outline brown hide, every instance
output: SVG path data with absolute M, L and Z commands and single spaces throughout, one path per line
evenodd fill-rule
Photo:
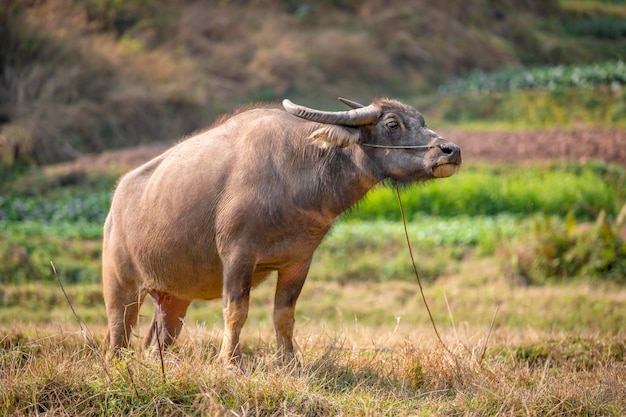
M 394 101 L 373 102 L 380 116 L 376 122 L 354 128 L 323 124 L 298 117 L 280 108 L 257 108 L 240 113 L 212 128 L 181 142 L 163 154 L 125 175 L 118 184 L 104 228 L 103 257 L 103 287 L 109 325 L 107 340 L 114 350 L 128 345 L 131 328 L 136 323 L 138 310 L 146 294 L 151 295 L 157 307 L 146 344 L 165 346 L 172 342 L 180 331 L 185 312 L 191 300 L 224 298 L 225 332 L 221 355 L 226 360 L 239 356 L 239 333 L 247 315 L 249 290 L 274 271 L 278 271 L 274 318 L 279 348 L 287 361 L 293 357 L 293 311 L 308 270 L 313 253 L 337 216 L 355 203 L 377 183 L 386 178 L 402 182 L 420 181 L 436 177 L 445 165 L 448 176 L 455 172 L 461 162 L 458 149 L 424 127 L 423 118 L 413 109 Z M 363 148 L 358 143 L 410 143 L 437 145 L 427 151 Z

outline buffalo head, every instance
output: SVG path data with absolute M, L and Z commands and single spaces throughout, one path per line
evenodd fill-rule
M 324 148 L 332 146 L 345 147 L 356 145 L 361 146 L 371 162 L 379 177 L 402 183 L 452 176 L 458 171 L 462 163 L 460 148 L 426 127 L 424 117 L 413 108 L 394 100 L 377 100 L 366 106 L 340 97 L 341 101 L 354 109 L 348 111 L 330 112 L 313 109 L 297 105 L 286 99 L 282 102 L 285 110 L 301 118 L 325 124 L 308 137 L 316 144 Z

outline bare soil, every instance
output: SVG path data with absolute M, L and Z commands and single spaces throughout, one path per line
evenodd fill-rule
M 479 131 L 455 130 L 439 131 L 440 134 L 461 147 L 465 163 L 480 162 L 513 162 L 521 164 L 537 162 L 564 161 L 586 162 L 592 160 L 600 160 L 626 166 L 626 130 L 602 128 L 583 128 L 570 130 L 519 131 Z M 74 161 L 56 166 L 54 170 L 58 172 L 86 171 L 107 172 L 124 172 L 156 156 L 170 147 L 172 143 L 159 143 L 94 155 L 85 155 Z
M 601 160 L 626 166 L 626 130 L 602 128 L 585 128 L 570 130 L 518 131 L 466 131 L 454 130 L 438 132 L 461 147 L 463 155 L 465 161 L 498 162 L 510 162 L 523 163 L 545 161 L 569 161 L 584 162 L 592 160 Z

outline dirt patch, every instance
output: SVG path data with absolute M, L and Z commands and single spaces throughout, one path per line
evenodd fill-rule
M 50 173 L 65 174 L 72 172 L 85 172 L 115 174 L 122 174 L 136 167 L 160 154 L 173 145 L 173 143 L 155 143 L 157 144 L 143 145 L 137 147 L 113 151 L 109 151 L 99 154 L 90 154 L 84 155 L 73 161 L 51 166 L 47 169 Z
M 585 162 L 591 160 L 601 160 L 626 166 L 626 130 L 618 129 L 593 128 L 570 130 L 522 131 L 505 132 L 463 131 L 452 130 L 438 132 L 461 147 L 464 159 L 467 163 L 473 161 L 490 162 L 514 162 L 521 163 L 545 161 L 570 161 Z
M 498 131 L 467 131 L 459 130 L 439 131 L 440 134 L 460 146 L 466 163 L 479 162 L 507 162 L 526 163 L 552 161 L 569 161 L 584 162 L 592 160 L 600 160 L 626 166 L 626 129 L 587 128 L 572 130 L 521 131 L 504 132 Z M 56 172 L 73 172 L 80 171 L 116 173 L 123 173 L 147 161 L 168 149 L 173 143 L 159 143 L 95 155 L 86 155 L 72 162 L 58 165 L 52 169 Z

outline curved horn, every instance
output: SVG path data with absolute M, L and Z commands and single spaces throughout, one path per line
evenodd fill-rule
M 342 97 L 338 97 L 338 100 L 349 107 L 353 108 L 351 109 L 356 109 L 365 107 L 365 106 L 361 104 L 356 102 Z
M 309 108 L 295 104 L 286 98 L 282 104 L 286 111 L 299 117 L 308 120 L 326 124 L 334 124 L 348 126 L 360 126 L 370 124 L 377 120 L 379 116 L 379 110 L 371 105 L 369 106 L 347 111 L 331 112 L 318 110 Z

